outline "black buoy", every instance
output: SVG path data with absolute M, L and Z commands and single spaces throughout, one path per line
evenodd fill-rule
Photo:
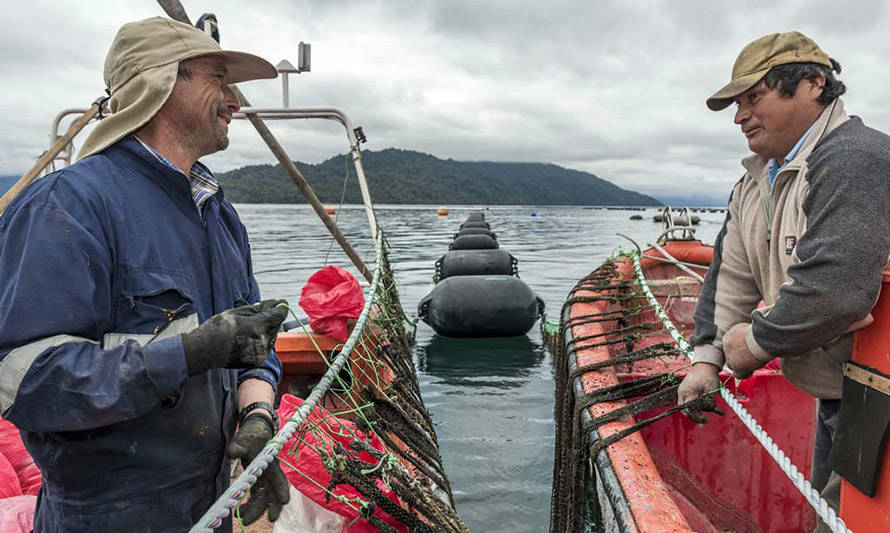
M 418 315 L 440 335 L 452 337 L 506 337 L 522 335 L 528 332 L 543 311 L 543 303 L 524 282 L 517 278 L 505 275 L 485 276 L 453 276 L 439 282 L 428 295 L 423 298 L 418 306 Z
M 492 249 L 488 250 L 457 250 L 451 251 L 442 256 L 436 263 L 436 275 L 439 280 L 455 276 L 478 275 L 513 275 L 517 273 L 517 260 L 507 251 L 503 249 Z
M 472 221 L 467 221 L 462 224 L 458 229 L 473 228 L 481 228 L 491 230 L 490 226 L 487 222 L 483 221 L 471 220 Z
M 499 247 L 497 241 L 493 238 L 487 235 L 462 235 L 455 238 L 451 244 L 449 250 L 475 250 L 496 249 Z
M 460 230 L 460 231 L 454 234 L 455 238 L 459 236 L 466 235 L 487 235 L 495 239 L 497 238 L 496 234 L 490 230 L 483 228 L 472 227 L 468 227 Z

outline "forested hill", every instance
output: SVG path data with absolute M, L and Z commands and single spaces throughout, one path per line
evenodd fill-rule
M 383 204 L 401 204 L 602 205 L 662 205 L 654 198 L 621 188 L 592 174 L 542 163 L 459 162 L 450 159 L 444 160 L 419 152 L 395 149 L 387 149 L 380 151 L 365 151 L 361 156 L 374 203 Z M 304 199 L 281 167 L 277 165 L 254 165 L 217 175 L 227 197 L 233 203 L 304 203 Z M 295 163 L 324 203 L 339 203 L 347 170 L 346 157 L 341 154 L 317 165 Z M 361 203 L 360 192 L 351 163 L 345 203 Z

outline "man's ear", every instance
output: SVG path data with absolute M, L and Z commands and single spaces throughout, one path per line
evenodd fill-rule
M 821 96 L 825 86 L 826 80 L 825 75 L 820 74 L 812 78 L 805 80 L 809 82 L 808 91 L 808 96 L 810 100 L 817 100 Z

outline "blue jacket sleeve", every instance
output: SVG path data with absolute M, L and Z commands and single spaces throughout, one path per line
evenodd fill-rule
M 260 379 L 269 383 L 276 392 L 281 379 L 282 368 L 281 363 L 273 347 L 263 364 L 259 367 L 250 369 L 239 370 L 238 379 L 239 386 L 244 380 L 253 378 Z M 244 250 L 244 259 L 247 266 L 247 275 L 249 278 L 250 288 L 249 303 L 257 303 L 261 298 L 258 285 L 253 274 L 251 254 L 246 229 L 241 224 L 242 236 L 242 250 Z
M 112 320 L 112 254 L 97 217 L 83 216 L 90 209 L 78 209 L 76 218 L 50 192 L 40 201 L 15 204 L 0 220 L 0 406 L 3 416 L 25 431 L 75 431 L 95 428 L 138 417 L 176 398 L 188 377 L 180 335 L 142 347 L 132 340 L 113 349 L 103 350 L 100 343 Z

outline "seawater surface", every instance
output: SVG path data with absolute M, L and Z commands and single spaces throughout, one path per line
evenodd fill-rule
M 458 340 L 440 337 L 421 321 L 417 330 L 415 356 L 423 397 L 436 424 L 442 455 L 455 495 L 458 511 L 474 532 L 540 532 L 548 530 L 554 437 L 552 358 L 543 345 L 538 323 L 527 336 L 515 338 Z M 662 225 L 652 222 L 654 207 L 644 212 L 573 207 L 498 206 L 489 208 L 465 206 L 450 209 L 448 217 L 436 216 L 436 206 L 376 206 L 377 218 L 387 237 L 403 304 L 408 315 L 415 315 L 417 302 L 430 290 L 435 261 L 446 252 L 454 232 L 470 212 L 483 210 L 501 245 L 519 259 L 519 276 L 545 300 L 550 320 L 556 321 L 563 301 L 573 285 L 619 248 L 632 249 L 632 245 L 616 233 L 623 233 L 644 246 L 658 237 Z M 296 308 L 300 289 L 311 274 L 328 262 L 357 273 L 310 207 L 303 205 L 243 205 L 236 206 L 250 234 L 255 274 L 264 298 L 285 298 Z M 367 219 L 362 206 L 343 206 L 335 216 L 343 232 L 367 263 L 373 264 L 373 248 Z M 696 235 L 705 242 L 713 243 L 725 215 L 717 213 L 698 213 L 702 220 Z M 644 221 L 628 220 L 632 214 L 644 214 Z

